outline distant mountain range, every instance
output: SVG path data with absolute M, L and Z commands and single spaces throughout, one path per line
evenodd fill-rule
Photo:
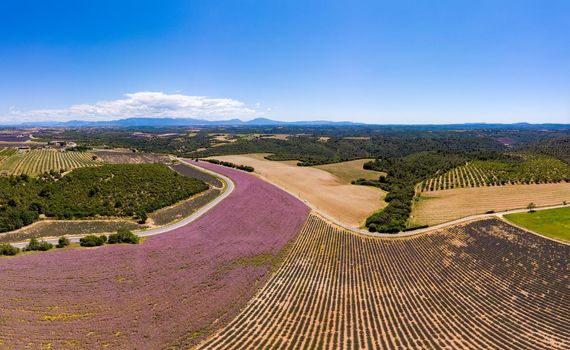
M 433 130 L 442 129 L 499 129 L 503 128 L 510 129 L 570 129 L 570 124 L 541 124 L 519 123 L 508 124 L 492 123 L 478 123 L 448 124 L 444 125 L 434 124 L 409 125 L 395 124 L 370 124 L 345 121 L 338 122 L 321 120 L 311 121 L 299 121 L 289 122 L 273 120 L 266 118 L 258 118 L 247 121 L 243 121 L 239 119 L 234 119 L 215 121 L 191 118 L 141 118 L 130 118 L 107 121 L 87 121 L 75 120 L 63 122 L 27 122 L 15 125 L 6 125 L 6 127 L 70 127 L 74 128 L 81 127 L 166 127 L 235 126 L 347 126 L 401 127 L 404 128 L 408 127 L 418 129 L 429 129 Z
M 28 122 L 15 125 L 19 127 L 165 127 L 188 126 L 265 126 L 288 125 L 367 125 L 363 123 L 322 121 L 308 121 L 286 122 L 273 120 L 265 118 L 258 118 L 247 121 L 243 121 L 239 119 L 234 119 L 215 121 L 191 118 L 129 118 L 109 121 L 85 121 L 75 120 L 64 122 Z

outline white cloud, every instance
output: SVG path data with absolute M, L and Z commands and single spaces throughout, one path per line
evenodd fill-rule
M 188 117 L 212 120 L 220 120 L 232 118 L 250 119 L 261 115 L 259 103 L 251 107 L 238 100 L 223 98 L 211 98 L 203 96 L 192 96 L 180 94 L 168 94 L 161 92 L 138 92 L 125 94 L 125 98 L 108 101 L 102 101 L 91 104 L 78 104 L 59 109 L 38 109 L 26 111 L 21 111 L 15 108 L 10 108 L 9 115 L 5 119 L 13 121 L 16 117 L 19 121 L 53 121 L 86 120 L 92 121 L 118 119 L 133 117 L 170 117 L 177 118 Z

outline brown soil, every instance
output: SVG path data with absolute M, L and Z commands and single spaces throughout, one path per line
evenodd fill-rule
M 265 179 L 283 188 L 311 204 L 318 209 L 343 222 L 356 227 L 362 225 L 365 219 L 371 214 L 387 204 L 382 200 L 386 194 L 378 188 L 352 185 L 348 182 L 326 171 L 317 168 L 296 166 L 296 161 L 270 161 L 263 158 L 265 154 L 249 154 L 247 155 L 217 156 L 212 158 L 232 162 L 236 164 L 253 166 L 256 173 Z

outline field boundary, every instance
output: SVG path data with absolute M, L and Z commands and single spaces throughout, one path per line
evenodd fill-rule
M 221 202 L 233 192 L 235 188 L 235 183 L 230 178 L 226 176 L 190 163 L 186 159 L 182 159 L 185 165 L 192 167 L 216 177 L 222 182 L 223 186 L 220 190 L 220 194 L 210 202 L 200 208 L 190 215 L 186 217 L 163 226 L 156 228 L 134 231 L 135 234 L 140 237 L 148 237 L 166 233 L 187 225 L 196 220 L 205 214 L 211 209 Z M 77 243 L 84 235 L 74 235 L 72 236 L 65 236 L 73 243 Z M 10 244 L 15 247 L 22 248 L 26 246 L 28 242 L 18 242 Z M 58 238 L 49 238 L 44 240 L 53 244 L 58 244 Z
M 341 221 L 324 212 L 309 202 L 305 199 L 301 198 L 296 194 L 266 179 L 258 174 L 253 174 L 253 175 L 266 182 L 270 183 L 293 196 L 308 206 L 311 210 L 314 213 L 333 224 L 349 231 L 353 233 L 373 237 L 390 238 L 394 239 L 414 236 L 425 233 L 476 220 L 494 217 L 502 217 L 502 215 L 508 214 L 519 213 L 528 211 L 528 209 L 515 209 L 492 213 L 485 213 L 468 216 L 420 229 L 397 233 L 393 233 L 371 232 L 367 230 L 356 228 Z M 535 211 L 568 207 L 570 204 L 561 204 L 557 205 L 538 207 L 534 208 Z M 534 233 L 542 237 L 543 235 L 536 233 Z
M 558 243 L 566 245 L 570 245 L 570 241 L 566 241 L 561 239 L 559 239 L 552 237 L 547 236 L 539 232 L 531 230 L 515 223 L 511 221 L 504 217 L 504 215 L 510 214 L 514 214 L 512 213 L 508 213 L 506 214 L 502 214 L 498 216 L 497 217 L 501 220 L 509 225 L 513 226 L 524 231 L 541 237 Z M 552 209 L 557 209 L 555 208 L 549 208 Z

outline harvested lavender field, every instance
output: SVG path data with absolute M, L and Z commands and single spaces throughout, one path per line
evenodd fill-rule
M 203 181 L 215 187 L 221 188 L 223 186 L 220 180 L 214 176 L 184 164 L 174 164 L 169 167 L 183 175 L 192 177 Z
M 172 206 L 158 210 L 150 214 L 149 217 L 155 225 L 164 225 L 188 216 L 200 208 L 213 200 L 220 194 L 220 190 L 216 189 L 209 189 L 209 190 L 194 196 L 189 199 L 180 202 Z
M 488 219 L 405 239 L 381 239 L 360 236 L 331 225 L 316 216 L 311 216 L 290 251 L 283 265 L 239 316 L 218 334 L 202 345 L 202 349 L 410 349 L 570 349 L 570 291 L 568 287 L 570 272 L 568 261 L 570 246 L 551 241 L 521 230 L 496 219 Z
M 0 259 L 0 343 L 7 348 L 73 348 L 150 348 L 189 347 L 234 317 L 253 295 L 271 267 L 272 259 L 258 259 L 258 257 L 277 256 L 283 248 L 300 230 L 308 214 L 308 208 L 296 199 L 275 187 L 241 171 L 209 164 L 199 164 L 204 167 L 213 169 L 232 178 L 236 185 L 234 192 L 222 202 L 193 223 L 165 234 L 147 239 L 144 244 L 111 246 L 93 249 L 74 249 Z

